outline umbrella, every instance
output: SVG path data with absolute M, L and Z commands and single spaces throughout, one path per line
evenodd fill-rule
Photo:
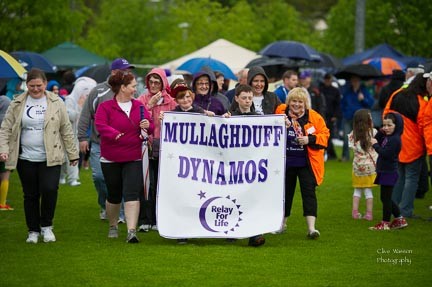
M 84 76 L 89 77 L 93 79 L 98 83 L 100 83 L 105 82 L 111 73 L 111 70 L 110 65 L 106 64 L 102 64 L 104 65 L 95 65 L 91 66 L 85 70 L 80 74 L 76 73 L 78 77 Z
M 357 76 L 363 79 L 370 79 L 382 77 L 383 75 L 381 72 L 374 67 L 370 65 L 366 64 L 353 64 L 344 67 L 334 75 L 340 79 L 349 79 L 352 75 Z
M 141 135 L 143 139 L 142 148 L 142 169 L 143 173 L 144 191 L 144 199 L 148 201 L 149 193 L 149 188 L 150 184 L 149 175 L 149 161 L 148 140 L 148 134 L 146 130 L 141 129 Z M 144 106 L 140 106 L 140 115 L 141 121 L 145 119 L 144 112 Z
M 47 73 L 54 73 L 56 72 L 56 68 L 47 58 L 40 54 L 34 52 L 22 51 L 18 51 L 10 53 L 12 56 L 19 61 L 20 64 L 28 71 L 29 71 L 33 68 L 37 68 Z
M 314 49 L 306 44 L 294 41 L 277 41 L 268 45 L 260 51 L 259 50 L 259 54 L 267 56 L 280 57 L 288 58 L 297 60 L 318 61 L 322 61 L 320 54 Z
M 25 73 L 27 72 L 24 68 L 17 60 L 7 53 L 1 50 L 0 51 L 0 78 L 14 78 L 18 77 L 23 78 Z
M 181 70 L 189 72 L 192 74 L 199 72 L 202 68 L 206 66 L 210 67 L 213 71 L 218 71 L 224 74 L 224 77 L 230 79 L 237 80 L 237 78 L 230 68 L 225 64 L 222 62 L 215 59 L 209 57 L 207 58 L 196 57 L 198 58 L 193 58 L 188 60 L 182 64 L 177 68 L 177 70 Z
M 322 60 L 321 62 L 311 62 L 308 67 L 320 69 L 321 68 L 325 70 L 332 71 L 339 70 L 342 66 L 342 61 L 335 57 L 330 54 L 324 53 L 319 52 L 320 56 L 321 56 Z
M 385 57 L 376 57 L 374 58 L 368 59 L 363 61 L 364 64 L 368 64 L 371 65 L 380 71 L 384 75 L 392 75 L 393 70 L 401 70 L 405 69 L 406 66 L 402 63 L 398 61 L 391 58 Z
M 278 57 L 274 57 L 262 56 L 262 57 L 254 59 L 247 64 L 244 68 L 250 68 L 254 66 L 259 66 L 263 68 L 266 74 L 269 78 L 280 79 L 286 70 L 291 69 L 298 70 L 300 64 L 296 61 L 291 59 Z

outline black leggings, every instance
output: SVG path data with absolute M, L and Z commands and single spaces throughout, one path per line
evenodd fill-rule
M 398 206 L 392 199 L 393 186 L 389 186 L 381 185 L 380 189 L 380 193 L 381 201 L 383 205 L 383 221 L 389 222 L 393 213 L 394 218 L 400 217 L 400 210 Z

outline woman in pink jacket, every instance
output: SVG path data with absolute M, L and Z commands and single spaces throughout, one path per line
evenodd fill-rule
M 150 230 L 150 229 L 157 230 L 156 216 L 155 212 L 156 208 L 156 194 L 158 178 L 159 154 L 160 135 L 161 123 L 159 119 L 159 116 L 161 112 L 173 110 L 177 105 L 173 98 L 170 95 L 170 89 L 166 75 L 164 70 L 159 68 L 154 68 L 147 74 L 145 79 L 146 85 L 148 91 L 140 96 L 138 99 L 150 113 L 154 123 L 155 127 L 153 135 L 148 139 L 151 146 L 150 150 L 149 159 L 150 187 L 148 200 L 144 201 L 142 206 L 143 212 L 141 212 L 139 222 L 139 231 L 146 232 Z
M 108 83 L 115 94 L 113 99 L 100 103 L 95 116 L 95 125 L 100 135 L 101 165 L 108 191 L 106 209 L 110 225 L 108 238 L 118 238 L 118 220 L 122 198 L 124 199 L 124 207 L 128 231 L 127 242 L 132 243 L 137 243 L 136 229 L 140 207 L 140 196 L 144 189 L 142 169 L 142 148 L 143 138 L 140 133 L 143 128 L 149 134 L 153 133 L 154 127 L 150 115 L 139 101 L 135 100 L 134 96 L 137 90 L 137 83 L 133 74 L 129 72 L 119 72 L 111 76 Z

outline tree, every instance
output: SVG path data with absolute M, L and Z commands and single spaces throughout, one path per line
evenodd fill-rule
M 63 1 L 65 0 L 43 0 L 37 1 L 15 0 L 4 0 L 0 2 L 0 37 L 3 49 L 7 51 L 26 50 L 38 52 L 42 52 L 64 41 L 73 41 L 79 38 L 83 29 L 85 22 L 91 15 L 91 10 L 85 6 L 83 0 Z
M 407 2 L 400 0 L 366 0 L 365 50 L 382 43 L 388 43 L 401 52 L 407 55 L 426 56 L 430 56 L 430 48 L 426 39 L 431 35 L 432 29 L 429 23 L 432 23 L 432 2 L 428 1 L 415 0 Z M 323 41 L 323 51 L 328 52 L 339 57 L 345 57 L 354 53 L 354 29 L 355 1 L 347 0 L 340 0 L 331 10 L 327 18 L 328 22 L 329 28 L 325 33 Z

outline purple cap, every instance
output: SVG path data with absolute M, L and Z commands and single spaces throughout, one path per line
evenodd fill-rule
M 309 71 L 302 71 L 299 76 L 299 79 L 304 79 L 312 76 L 311 72 Z
M 111 65 L 111 70 L 123 70 L 136 68 L 134 66 L 129 64 L 129 62 L 125 59 L 122 58 L 118 58 L 114 60 Z

